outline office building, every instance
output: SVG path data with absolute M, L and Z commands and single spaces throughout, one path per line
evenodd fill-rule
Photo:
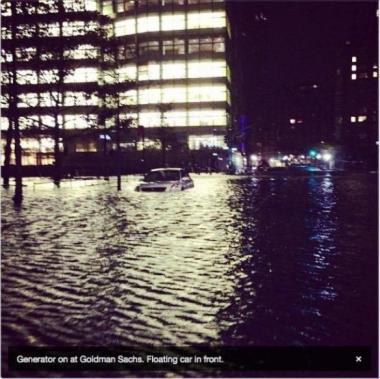
M 130 129 L 122 132 L 121 146 L 126 170 L 133 170 L 143 156 L 147 162 L 151 152 L 155 164 L 164 146 L 169 164 L 179 164 L 193 157 L 208 157 L 210 152 L 225 149 L 225 134 L 230 122 L 230 74 L 228 62 L 229 27 L 225 2 L 218 0 L 103 0 L 39 0 L 26 9 L 20 3 L 21 15 L 13 15 L 10 1 L 2 1 L 3 31 L 2 67 L 4 83 L 1 124 L 3 147 L 7 140 L 9 121 L 9 105 L 7 99 L 7 90 L 12 87 L 6 81 L 12 67 L 17 69 L 17 86 L 19 94 L 17 113 L 22 134 L 23 165 L 38 165 L 51 164 L 54 159 L 54 125 L 60 124 L 60 148 L 63 164 L 89 167 L 106 161 L 112 166 L 112 152 L 115 148 L 114 117 L 105 117 L 101 110 L 107 100 L 102 94 L 102 87 L 108 83 L 130 83 L 127 91 L 117 92 L 120 120 L 130 120 Z M 110 50 L 115 51 L 116 60 L 111 69 L 107 64 L 106 52 Z M 95 37 L 100 30 L 109 33 L 105 41 Z M 17 62 L 12 62 L 12 52 L 16 57 Z M 57 51 L 52 46 L 62 45 Z M 58 61 L 59 51 L 62 59 Z M 111 78 L 116 73 L 117 79 Z

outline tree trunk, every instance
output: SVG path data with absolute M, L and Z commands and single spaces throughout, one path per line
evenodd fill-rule
M 116 149 L 117 169 L 117 190 L 120 191 L 121 189 L 121 163 L 120 144 L 120 122 L 119 115 L 117 115 L 116 118 Z
M 22 178 L 22 153 L 20 137 L 20 133 L 17 115 L 14 121 L 14 133 L 15 155 L 15 163 L 16 167 L 15 172 L 15 193 L 13 199 L 15 205 L 21 205 L 23 197 Z
M 103 141 L 103 170 L 104 180 L 109 180 L 108 173 L 108 168 L 107 151 L 107 141 L 106 136 L 107 138 L 107 134 L 104 130 Z
M 10 165 L 10 161 L 12 150 L 13 131 L 12 124 L 12 123 L 9 119 L 9 126 L 6 137 L 6 143 L 4 151 L 4 156 L 3 177 L 3 188 L 7 189 L 9 188 L 9 184 L 10 172 L 9 173 Z
M 13 135 L 15 148 L 15 193 L 13 197 L 14 204 L 18 206 L 21 205 L 23 199 L 22 176 L 22 160 L 21 139 L 19 126 L 18 101 L 18 93 L 17 70 L 16 63 L 17 57 L 15 44 L 12 44 L 11 54 L 12 54 L 12 76 L 9 107 L 10 117 L 10 124 L 13 123 L 14 133 Z M 16 42 L 17 32 L 17 28 L 14 20 L 11 25 L 12 40 Z M 16 6 L 16 2 L 11 2 L 11 11 L 13 16 L 17 15 Z
M 162 136 L 161 140 L 162 154 L 162 167 L 166 167 L 166 150 L 167 144 L 166 131 L 164 127 L 162 127 Z
M 58 115 L 56 114 L 54 118 L 55 118 L 54 132 L 54 167 L 53 178 L 54 184 L 58 187 L 60 187 L 61 175 L 61 167 L 59 142 L 60 130 L 59 131 Z

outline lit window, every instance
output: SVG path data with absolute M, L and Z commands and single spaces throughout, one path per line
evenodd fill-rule
M 20 84 L 37 84 L 37 74 L 35 71 L 29 70 L 18 70 L 17 73 L 17 82 Z
M 129 120 L 130 123 L 129 124 L 130 127 L 137 127 L 138 125 L 138 114 L 136 113 L 129 113 L 127 114 L 120 114 L 120 120 L 124 121 L 125 120 Z
M 198 150 L 204 148 L 212 148 L 210 147 L 222 148 L 226 147 L 226 145 L 224 141 L 224 136 L 206 135 L 189 135 L 188 139 L 188 143 L 189 149 L 194 150 Z
M 151 63 L 150 64 L 141 66 L 138 67 L 138 80 L 155 80 L 160 79 L 160 65 Z
M 216 37 L 218 38 L 213 38 L 213 51 L 216 52 L 225 52 L 225 42 L 223 37 Z
M 296 120 L 294 119 L 290 119 L 290 123 L 293 124 L 297 123 L 296 122 Z
M 51 91 L 53 92 L 48 92 L 40 93 L 40 106 L 43 107 L 52 107 L 62 105 L 63 99 L 62 94 L 59 93 L 55 91 Z
M 168 5 L 184 5 L 184 0 L 162 0 L 162 4 L 163 6 Z
M 84 44 L 74 47 L 76 48 L 65 50 L 64 55 L 66 57 L 72 59 L 96 59 L 98 56 L 98 48 L 92 45 L 88 44 Z
M 92 141 L 83 141 L 79 142 L 76 142 L 75 145 L 75 152 L 97 152 L 97 146 L 96 142 Z
M 98 4 L 97 0 L 85 0 L 85 10 L 88 11 L 97 11 L 97 2 Z
M 94 22 L 76 21 L 71 21 L 67 22 L 63 22 L 63 35 L 66 36 L 73 36 L 84 35 L 88 32 L 97 30 L 96 29 L 98 25 Z M 58 24 L 57 22 L 58 32 L 58 36 L 59 34 L 59 29 Z
M 216 38 L 203 38 L 189 39 L 189 53 L 210 52 L 224 52 L 225 50 L 224 38 L 222 37 L 218 37 Z
M 10 39 L 12 38 L 12 34 L 11 29 L 3 26 L 1 28 L 1 39 Z
M 113 70 L 102 70 L 101 74 L 104 83 L 112 84 L 118 82 L 118 77 L 117 72 L 116 72 Z
M 42 116 L 41 117 L 41 124 L 46 127 L 50 128 L 54 127 L 55 123 L 54 117 L 53 116 L 49 116 L 46 115 Z M 60 120 L 59 121 L 60 125 L 62 121 L 62 116 L 59 116 Z
M 161 31 L 176 30 L 184 30 L 185 28 L 185 15 L 183 14 L 163 14 L 162 17 Z
M 86 82 L 96 82 L 98 79 L 98 73 L 97 68 L 89 67 L 80 67 L 82 68 L 77 68 L 72 71 L 65 79 L 66 84 L 67 83 Z
M 23 108 L 32 107 L 36 107 L 38 104 L 38 94 L 36 93 L 23 93 L 25 94 L 20 94 L 19 97 L 18 107 Z
M 102 11 L 103 15 L 110 16 L 114 15 L 113 14 L 113 9 L 112 0 L 104 0 L 103 3 L 102 7 Z
M 353 63 L 357 62 L 357 57 L 356 56 L 352 56 L 352 61 Z
M 148 88 L 144 89 L 140 89 L 139 92 L 138 99 L 139 97 L 139 104 L 157 104 L 161 102 L 161 92 L 160 88 Z
M 116 3 L 116 11 L 120 13 L 130 11 L 134 9 L 135 5 L 135 4 L 134 0 L 117 0 Z
M 179 103 L 184 103 L 187 101 L 186 92 L 186 87 L 182 86 L 170 87 L 166 87 L 165 85 L 162 90 L 162 102 L 165 103 L 170 103 L 174 102 Z
M 185 78 L 186 76 L 186 64 L 183 62 L 172 62 L 168 63 L 163 63 L 162 67 L 162 71 L 163 79 L 176 79 Z
M 25 47 L 25 46 L 21 48 L 16 48 L 16 56 L 18 60 L 23 61 L 28 61 L 36 57 L 37 51 L 37 49 L 33 47 Z M 12 57 L 11 53 L 10 56 L 10 60 L 7 61 L 11 61 Z
M 139 54 L 141 55 L 154 52 L 158 52 L 159 50 L 159 42 L 157 41 L 150 41 L 146 42 L 141 42 L 139 45 Z
M 356 70 L 357 72 L 357 66 L 356 65 L 352 65 L 351 67 L 351 71 L 355 72 Z
M 188 65 L 188 78 L 215 77 L 226 77 L 227 74 L 226 69 L 226 61 L 190 61 Z
M 37 11 L 39 14 L 54 13 L 58 13 L 58 5 L 57 1 L 51 0 L 40 0 L 37 5 Z M 72 1 L 74 0 L 70 0 Z
M 210 102 L 223 101 L 227 101 L 227 90 L 225 85 L 215 85 L 213 86 L 206 85 L 202 86 L 188 86 L 188 102 Z
M 122 45 L 118 47 L 118 59 L 120 60 L 124 60 L 130 58 L 134 58 L 136 55 L 136 45 L 131 43 L 126 44 L 128 45 Z
M 119 75 L 119 80 L 122 81 L 131 80 L 135 80 L 137 75 L 137 69 L 135 65 L 126 65 L 128 66 L 124 66 L 118 69 Z
M 65 129 L 84 129 L 89 128 L 97 122 L 97 115 L 93 114 L 86 115 L 80 114 L 78 115 L 65 115 L 65 120 L 64 125 Z
M 115 22 L 115 36 L 131 35 L 136 33 L 136 22 L 134 18 L 130 18 L 128 19 L 120 20 Z
M 355 116 L 351 116 L 351 121 L 352 123 L 356 122 L 356 117 Z
M 351 78 L 352 80 L 356 80 L 357 78 L 357 74 L 353 73 L 355 74 L 351 74 Z
M 7 97 L 5 96 L 1 96 L 0 98 L 0 102 L 1 108 L 8 108 L 9 104 L 9 101 Z
M 10 1 L 2 1 L 1 4 L 1 14 L 3 17 L 6 16 L 12 16 L 11 5 Z
M 23 150 L 27 150 L 37 152 L 52 152 L 54 148 L 54 139 L 50 137 L 41 137 L 36 139 L 32 138 L 23 138 L 21 141 L 21 146 Z
M 144 149 L 161 149 L 161 144 L 159 140 L 149 139 L 150 138 L 145 138 L 144 141 L 137 141 L 136 145 L 136 149 L 139 151 L 143 150 Z
M 378 77 L 378 75 L 377 71 L 375 71 L 374 70 L 373 75 L 374 78 Z
M 9 127 L 9 119 L 6 117 L 0 117 L 0 130 L 2 130 L 3 131 L 8 129 Z
M 189 126 L 225 126 L 227 123 L 227 118 L 225 110 L 214 110 L 210 109 L 208 110 L 201 109 L 189 111 Z
M 364 122 L 367 118 L 367 116 L 363 115 L 362 116 L 358 116 L 358 122 Z
M 164 113 L 164 124 L 168 126 L 175 127 L 187 126 L 187 112 L 185 111 L 171 111 Z
M 16 29 L 16 38 L 27 38 L 32 37 L 36 35 L 36 27 L 37 26 L 33 25 L 21 24 L 23 25 L 18 25 Z M 56 35 L 51 35 L 54 36 Z
M 98 104 L 98 97 L 94 94 L 89 94 L 85 92 L 66 92 L 64 101 L 66 106 L 81 106 L 92 105 L 94 106 Z
M 148 16 L 142 16 L 138 17 L 137 24 L 137 29 L 138 33 L 151 32 L 159 31 L 160 29 L 160 20 L 158 15 L 150 15 Z
M 135 90 L 131 90 L 121 93 L 120 94 L 120 101 L 121 105 L 136 105 L 137 103 L 137 91 Z
M 139 124 L 145 127 L 159 127 L 161 123 L 161 116 L 160 112 L 140 112 L 139 117 Z
M 33 116 L 24 117 L 20 117 L 19 120 L 19 125 L 22 130 L 30 128 L 39 126 L 40 125 L 39 121 L 39 117 L 36 115 L 31 115 Z M 63 121 L 62 120 L 62 116 L 59 116 L 59 122 Z M 50 124 L 48 125 L 43 123 L 43 126 L 50 126 Z M 54 118 L 52 116 L 52 118 L 54 122 Z M 43 122 L 43 117 L 42 120 Z
M 207 11 L 201 12 L 189 12 L 187 16 L 187 29 L 210 28 L 219 28 L 226 27 L 226 16 L 225 11 L 217 11 L 213 12 Z
M 11 62 L 12 60 L 12 55 L 11 53 L 6 51 L 7 50 L 2 49 L 1 52 L 1 61 L 2 63 L 7 62 Z M 31 56 L 33 55 L 27 55 L 24 60 L 28 60 L 33 57 Z M 25 50 L 23 49 L 15 49 L 18 50 Z M 19 56 L 22 54 L 20 54 L 15 53 Z M 35 55 L 35 54 L 36 53 L 32 54 Z
M 175 55 L 180 55 L 185 54 L 185 41 L 180 39 L 173 39 L 171 40 L 164 40 L 163 43 L 163 54 L 166 55 L 172 54 Z

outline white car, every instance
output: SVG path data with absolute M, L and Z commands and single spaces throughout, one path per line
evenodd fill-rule
M 144 176 L 143 182 L 136 187 L 136 191 L 149 192 L 157 191 L 158 192 L 162 192 L 181 191 L 190 188 L 194 187 L 193 181 L 185 170 L 180 168 L 158 168 L 152 170 Z

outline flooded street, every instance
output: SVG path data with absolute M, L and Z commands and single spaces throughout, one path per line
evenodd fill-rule
M 375 340 L 377 296 L 377 176 L 363 175 L 273 178 L 254 178 L 219 175 L 193 175 L 195 189 L 175 193 L 143 193 L 133 192 L 139 177 L 123 177 L 123 191 L 117 193 L 114 179 L 108 182 L 102 180 L 65 182 L 56 190 L 46 179 L 39 183 L 26 179 L 25 200 L 21 209 L 15 209 L 11 200 L 12 191 L 3 191 L 2 214 L 2 290 L 3 344 L 8 345 L 122 345 L 127 346 L 212 344 L 219 345 L 369 345 Z

